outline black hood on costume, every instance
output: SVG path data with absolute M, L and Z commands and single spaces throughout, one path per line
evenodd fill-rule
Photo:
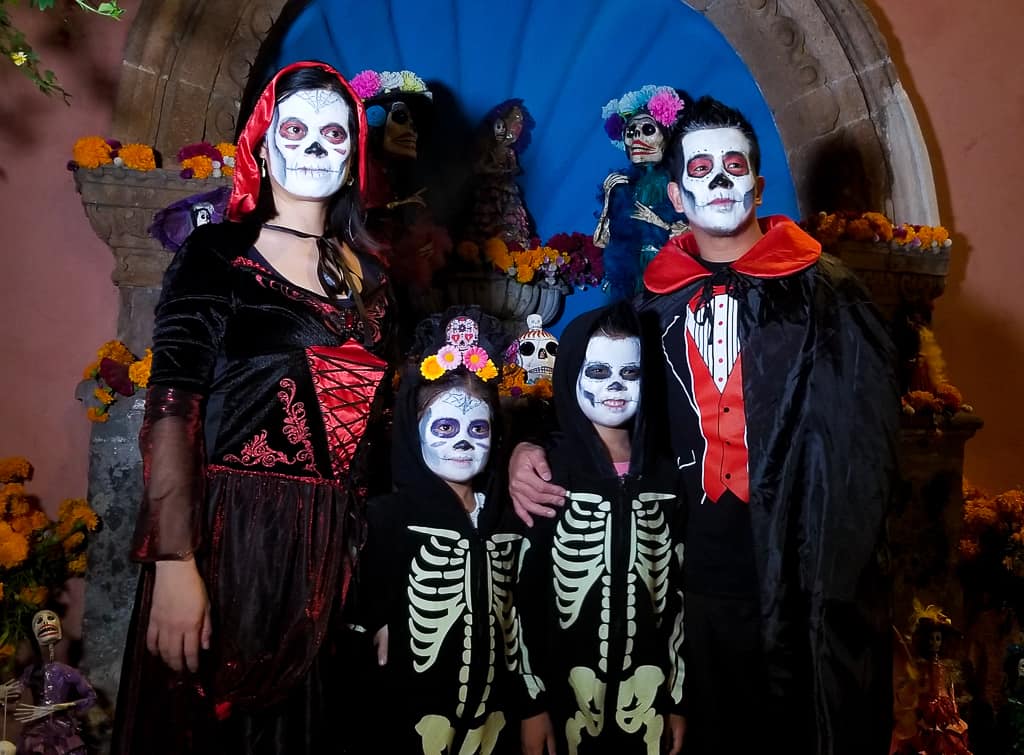
M 417 411 L 417 390 L 429 382 L 420 372 L 420 364 L 423 358 L 436 353 L 445 343 L 445 332 L 448 322 L 456 316 L 468 316 L 478 323 L 480 330 L 478 345 L 485 349 L 498 368 L 499 374 L 487 382 L 488 390 L 493 390 L 495 411 L 492 417 L 491 451 L 487 464 L 474 481 L 474 489 L 489 493 L 496 488 L 500 464 L 498 459 L 501 431 L 500 417 L 497 411 L 497 386 L 500 381 L 500 359 L 505 347 L 498 322 L 482 313 L 478 307 L 450 308 L 444 315 L 436 315 L 420 324 L 417 329 L 414 351 L 403 371 L 394 410 L 392 450 L 392 478 L 396 489 L 416 491 L 418 499 L 425 501 L 436 500 L 438 496 L 455 496 L 447 483 L 432 472 L 424 461 L 420 445 Z
M 587 346 L 601 319 L 610 312 L 616 311 L 622 319 L 631 323 L 639 337 L 640 327 L 636 312 L 628 301 L 620 302 L 584 313 L 568 323 L 559 341 L 559 348 L 553 375 L 553 396 L 561 434 L 560 442 L 572 449 L 585 473 L 602 477 L 615 476 L 610 457 L 593 424 L 583 413 L 577 402 L 576 387 L 579 374 L 584 361 Z M 641 474 L 647 424 L 644 419 L 643 382 L 637 411 L 632 422 L 630 474 L 635 476 Z M 642 380 L 647 382 L 650 365 L 641 336 L 641 350 Z

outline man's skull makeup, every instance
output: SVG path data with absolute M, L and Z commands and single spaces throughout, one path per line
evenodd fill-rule
M 417 144 L 418 136 L 411 110 L 404 102 L 398 101 L 392 104 L 386 119 L 382 146 L 385 151 L 397 156 L 415 159 L 417 155 Z
M 278 103 L 271 126 L 266 138 L 267 155 L 271 176 L 289 193 L 298 197 L 313 199 L 327 198 L 337 192 L 347 177 L 349 161 L 354 144 L 349 128 L 351 110 L 340 93 L 327 89 L 300 90 Z
M 682 208 L 692 226 L 713 235 L 726 236 L 736 234 L 755 213 L 756 176 L 750 163 L 750 145 L 746 136 L 737 128 L 709 128 L 686 133 L 681 141 L 684 157 L 684 166 L 680 184 Z
M 439 477 L 449 482 L 466 483 L 473 479 L 484 467 L 488 459 L 491 443 L 491 413 L 489 405 L 481 399 L 470 395 L 461 388 L 452 388 L 437 395 L 424 412 L 419 423 L 419 433 L 423 458 L 428 468 Z
M 527 317 L 527 324 L 528 330 L 518 337 L 516 344 L 516 363 L 526 372 L 526 380 L 527 384 L 533 384 L 542 379 L 551 381 L 553 374 L 553 370 L 558 348 L 558 342 L 552 334 L 543 328 L 543 322 L 541 316 L 536 314 L 532 314 Z
M 635 164 L 659 162 L 663 158 L 665 143 L 665 135 L 652 116 L 642 113 L 633 116 L 628 120 L 624 133 L 624 145 L 630 161 Z
M 42 610 L 34 614 L 32 621 L 32 629 L 38 644 L 42 647 L 55 644 L 62 639 L 62 630 L 59 618 L 55 612 L 51 610 Z
M 640 343 L 639 337 L 612 338 L 599 334 L 591 337 L 587 347 L 584 361 L 581 367 L 576 386 L 577 401 L 584 415 L 594 424 L 612 428 L 619 427 L 631 419 L 637 411 L 641 388 Z

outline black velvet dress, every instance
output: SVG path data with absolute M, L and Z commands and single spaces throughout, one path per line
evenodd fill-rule
M 120 688 L 115 753 L 284 753 L 345 752 L 345 669 L 337 667 L 339 617 L 363 534 L 367 458 L 373 447 L 391 378 L 382 355 L 389 328 L 389 295 L 384 274 L 369 260 L 360 258 L 363 319 L 351 298 L 336 302 L 295 287 L 276 274 L 252 247 L 258 229 L 240 223 L 200 226 L 177 254 L 166 275 L 156 315 L 153 366 L 141 441 L 147 486 L 131 556 L 144 564 Z M 146 651 L 145 635 L 151 603 L 155 560 L 184 558 L 193 553 L 209 594 L 213 631 L 210 649 L 201 653 L 199 674 L 175 674 Z

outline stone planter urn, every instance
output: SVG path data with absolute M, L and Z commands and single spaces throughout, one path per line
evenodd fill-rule
M 524 284 L 503 273 L 475 271 L 471 272 L 454 272 L 447 275 L 444 284 L 446 306 L 477 304 L 485 312 L 502 321 L 510 335 L 517 335 L 524 330 L 527 315 L 535 313 L 541 315 L 544 326 L 554 321 L 560 314 L 564 297 L 572 290 L 559 283 L 552 285 L 544 284 Z

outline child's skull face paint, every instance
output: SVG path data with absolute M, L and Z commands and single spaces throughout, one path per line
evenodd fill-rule
M 589 341 L 576 386 L 577 400 L 584 415 L 594 424 L 606 427 L 619 427 L 630 420 L 637 411 L 641 385 L 640 342 L 639 337 L 612 338 L 602 335 L 594 335 Z
M 298 197 L 310 199 L 327 198 L 339 190 L 348 175 L 348 165 L 352 147 L 349 131 L 350 108 L 339 93 L 324 89 L 298 91 L 277 104 L 271 128 L 267 135 L 267 154 L 271 176 L 289 193 Z
M 428 468 L 439 477 L 449 482 L 466 483 L 481 472 L 488 459 L 491 443 L 491 410 L 486 402 L 467 393 L 462 388 L 453 388 L 438 394 L 424 412 L 419 423 L 419 433 L 423 458 Z
M 681 142 L 685 161 L 680 187 L 683 208 L 691 225 L 713 235 L 728 236 L 737 232 L 755 212 L 756 178 L 749 161 L 750 145 L 746 136 L 737 128 L 710 128 L 691 132 L 684 135 Z

